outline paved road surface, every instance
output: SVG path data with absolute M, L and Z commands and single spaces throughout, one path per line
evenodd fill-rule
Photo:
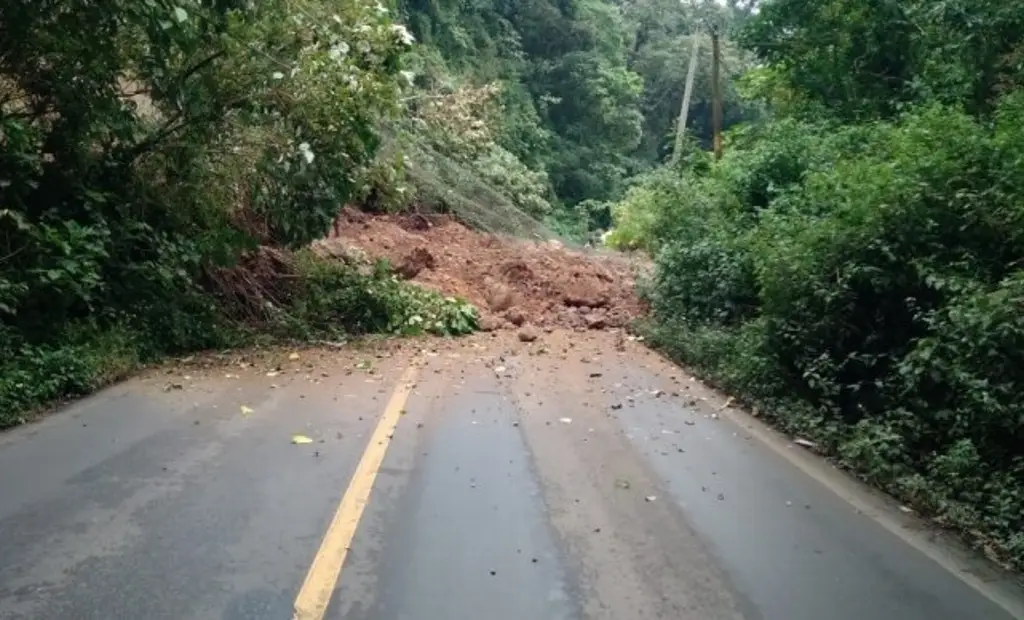
M 105 391 L 40 422 L 0 437 L 0 619 L 284 619 L 307 619 L 396 620 L 729 619 L 802 620 L 951 620 L 1024 618 L 1019 590 L 977 561 L 938 540 L 906 515 L 739 412 L 724 407 L 721 398 L 639 346 L 610 334 L 553 333 L 528 346 L 506 337 L 481 336 L 455 343 L 422 342 L 358 351 L 303 351 L 297 361 L 281 354 L 281 373 L 266 376 L 279 361 L 157 372 Z M 291 444 L 296 432 L 314 439 L 310 445 Z

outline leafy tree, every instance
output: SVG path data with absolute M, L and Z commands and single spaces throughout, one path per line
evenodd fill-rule
M 174 1 L 12 0 L 0 5 L 0 400 L 0 424 L 9 424 L 16 409 L 66 393 L 81 391 L 106 376 L 104 359 L 124 359 L 121 373 L 135 361 L 162 353 L 222 343 L 229 332 L 220 328 L 227 312 L 215 294 L 211 274 L 246 257 L 260 242 L 296 247 L 321 234 L 353 191 L 378 142 L 374 127 L 379 117 L 394 109 L 399 85 L 400 56 L 413 39 L 376 4 L 305 1 L 183 3 Z M 56 372 L 69 358 L 77 361 Z

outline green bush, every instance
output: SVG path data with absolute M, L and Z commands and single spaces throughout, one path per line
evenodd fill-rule
M 449 336 L 468 334 L 476 330 L 478 321 L 477 311 L 470 303 L 401 281 L 391 271 L 386 261 L 378 261 L 372 273 L 367 275 L 347 265 L 324 261 L 311 256 L 304 256 L 300 263 L 300 291 L 287 312 L 286 324 L 298 335 L 387 333 L 401 335 L 431 334 Z
M 706 170 L 687 168 L 669 182 L 654 176 L 625 200 L 627 209 L 646 209 L 648 246 L 658 248 L 655 277 L 646 291 L 653 311 L 652 340 L 760 408 L 785 430 L 815 439 L 851 469 L 963 533 L 1014 566 L 1024 568 L 1024 488 L 1024 353 L 1024 189 L 1018 169 L 1024 137 L 1024 106 L 1019 95 L 1009 95 L 989 123 L 945 107 L 922 107 L 892 122 L 842 128 L 826 135 L 820 127 L 785 121 L 781 127 L 763 127 L 736 138 L 731 154 Z
M 55 400 L 87 393 L 111 382 L 122 378 L 138 367 L 141 352 L 136 342 L 136 335 L 124 328 L 113 328 L 101 331 L 89 326 L 63 328 L 53 343 L 37 345 L 17 342 L 17 338 L 10 334 L 0 340 L 0 403 L 0 429 L 21 423 L 39 406 Z

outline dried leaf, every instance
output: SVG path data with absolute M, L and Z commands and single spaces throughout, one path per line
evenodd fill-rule
M 291 441 L 292 443 L 297 445 L 302 444 L 310 444 L 314 441 L 309 437 L 301 434 L 297 434 L 292 436 Z
M 241 414 L 246 417 L 250 416 L 254 413 L 253 409 L 243 404 L 240 408 Z

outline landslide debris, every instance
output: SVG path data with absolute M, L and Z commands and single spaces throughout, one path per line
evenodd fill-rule
M 400 277 L 449 295 L 462 297 L 477 306 L 481 314 L 481 328 L 487 331 L 519 328 L 525 325 L 589 329 L 621 328 L 642 313 L 645 308 L 635 293 L 635 277 L 645 264 L 628 256 L 587 249 L 571 249 L 556 240 L 531 241 L 475 231 L 445 215 L 371 215 L 347 208 L 341 214 L 333 236 L 314 243 L 313 248 L 320 256 L 349 261 L 364 257 L 387 258 Z

